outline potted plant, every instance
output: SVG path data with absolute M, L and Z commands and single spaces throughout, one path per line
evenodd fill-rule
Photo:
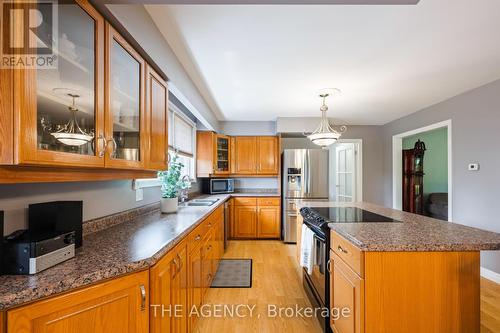
M 160 204 L 162 213 L 173 213 L 177 211 L 178 205 L 178 201 L 179 191 L 188 187 L 189 184 L 181 178 L 181 171 L 184 166 L 179 160 L 176 152 L 170 160 L 169 167 L 167 171 L 159 171 L 158 176 L 161 180 L 161 190 L 162 196 Z

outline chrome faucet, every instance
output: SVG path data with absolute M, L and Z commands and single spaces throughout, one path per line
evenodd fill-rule
M 180 195 L 180 199 L 181 203 L 183 203 L 187 201 L 188 197 L 188 191 L 190 187 L 190 180 L 188 175 L 185 175 L 181 180 L 183 184 L 188 184 L 186 187 L 181 190 Z

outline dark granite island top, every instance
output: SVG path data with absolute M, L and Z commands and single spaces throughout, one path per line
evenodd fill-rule
M 353 203 L 325 202 L 303 200 L 297 203 L 299 207 L 352 207 L 356 207 L 395 219 L 403 223 L 330 223 L 329 227 L 349 241 L 362 251 L 374 251 L 378 252 L 389 251 L 467 251 L 500 250 L 500 234 L 458 224 L 400 211 L 364 202 Z
M 247 192 L 208 196 L 221 199 L 209 207 L 179 207 L 177 214 L 161 214 L 157 209 L 141 215 L 129 217 L 125 214 L 125 221 L 112 222 L 113 225 L 100 231 L 87 234 L 84 238 L 83 246 L 77 250 L 74 258 L 32 276 L 18 276 L 10 275 L 0 276 L 0 311 L 60 293 L 68 291 L 125 274 L 146 269 L 153 265 L 177 244 L 211 213 L 230 197 L 245 196 L 279 196 L 278 193 Z M 98 229 L 103 229 L 100 221 L 96 224 Z M 84 229 L 90 229 L 84 223 Z

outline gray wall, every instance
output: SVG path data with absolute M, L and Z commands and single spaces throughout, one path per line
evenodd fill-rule
M 132 190 L 132 181 L 110 181 L 108 182 L 81 182 L 54 184 L 24 184 L 0 185 L 0 210 L 5 210 L 5 225 L 4 229 L 6 234 L 24 227 L 27 221 L 27 210 L 28 204 L 42 202 L 60 200 L 84 200 L 84 205 L 83 215 L 84 221 L 95 218 L 104 216 L 159 201 L 160 195 L 160 191 L 158 187 L 144 189 L 144 200 L 136 202 L 135 197 L 135 191 Z
M 240 135 L 244 136 L 259 135 L 276 135 L 276 122 L 272 121 L 221 121 L 220 124 L 221 133 L 228 135 Z
M 387 124 L 383 127 L 384 153 L 384 167 L 383 171 L 385 206 L 392 206 L 392 136 L 401 133 L 445 120 L 452 119 L 452 155 L 453 221 L 459 223 L 492 231 L 500 232 L 500 224 L 498 220 L 498 207 L 500 196 L 500 147 L 500 80 L 465 93 L 400 119 Z M 500 252 L 486 252 L 482 254 L 482 266 L 493 271 L 500 273 Z M 467 165 L 472 162 L 480 163 L 480 170 L 476 172 L 467 171 Z
M 384 204 L 384 194 L 382 190 L 384 187 L 383 151 L 382 126 L 355 126 L 349 126 L 347 132 L 342 135 L 342 139 L 362 139 L 363 163 L 363 200 L 377 204 Z M 282 121 L 281 126 L 277 126 L 281 131 L 286 133 L 292 131 L 302 131 L 302 127 L 309 131 L 309 130 L 319 123 L 319 118 L 298 118 L 296 122 L 290 119 L 286 119 L 286 127 Z M 282 149 L 305 148 L 317 148 L 319 147 L 310 142 L 310 140 L 305 138 L 282 138 Z

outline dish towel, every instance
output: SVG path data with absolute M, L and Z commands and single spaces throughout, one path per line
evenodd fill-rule
M 308 274 L 311 275 L 313 271 L 314 253 L 314 234 L 311 229 L 304 224 L 302 224 L 301 246 L 300 261 L 300 265 L 306 269 Z

